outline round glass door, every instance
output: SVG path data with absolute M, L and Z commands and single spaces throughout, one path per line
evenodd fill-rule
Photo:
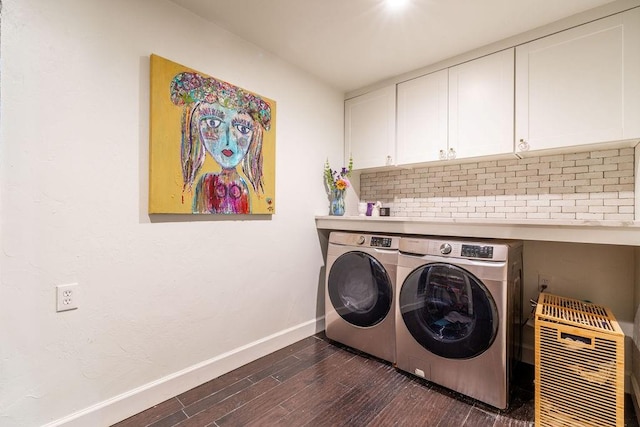
M 475 357 L 488 349 L 496 337 L 499 321 L 495 302 L 488 290 L 474 275 L 460 267 L 444 263 L 435 263 L 422 266 L 410 273 L 402 285 L 399 298 L 400 310 L 404 322 L 412 336 L 427 350 L 442 357 L 454 359 L 463 359 Z
M 370 327 L 382 321 L 390 311 L 392 302 L 392 286 L 389 276 L 380 262 L 369 254 L 354 251 L 346 253 L 337 258 L 331 268 L 327 282 L 329 296 L 333 307 L 342 318 L 351 324 L 362 327 Z

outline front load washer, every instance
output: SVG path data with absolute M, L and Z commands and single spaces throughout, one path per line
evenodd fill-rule
M 399 237 L 355 233 L 331 232 L 327 253 L 327 268 L 325 292 L 325 333 L 328 338 L 392 363 L 395 361 L 395 287 L 398 253 Z
M 435 237 L 427 239 L 403 237 L 400 242 L 398 262 L 396 322 L 396 336 L 397 368 L 501 409 L 507 408 L 509 403 L 509 382 L 514 362 L 519 356 L 521 330 L 522 278 L 522 243 L 517 241 L 477 241 Z

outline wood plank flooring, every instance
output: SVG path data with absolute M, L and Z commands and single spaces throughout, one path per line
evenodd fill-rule
M 270 426 L 431 426 L 526 427 L 533 426 L 534 413 L 533 398 L 533 369 L 524 364 L 516 379 L 510 408 L 504 412 L 397 370 L 390 364 L 326 339 L 322 333 L 300 341 L 172 398 L 113 426 L 120 427 Z M 627 417 L 625 425 L 638 426 L 632 411 Z

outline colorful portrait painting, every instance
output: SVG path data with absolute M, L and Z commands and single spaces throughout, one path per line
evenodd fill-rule
M 275 214 L 275 102 L 239 87 L 188 68 L 158 56 L 151 54 L 151 80 L 149 213 L 232 214 Z

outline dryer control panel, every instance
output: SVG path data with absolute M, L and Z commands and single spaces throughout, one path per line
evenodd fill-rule
M 470 245 L 466 244 L 462 244 L 461 251 L 461 257 L 478 258 L 489 259 L 493 258 L 493 246 Z
M 403 237 L 400 241 L 399 249 L 402 253 L 415 255 L 419 256 L 424 255 L 428 256 L 432 255 L 449 258 L 458 258 L 475 259 L 485 261 L 498 262 L 507 260 L 509 248 L 508 241 L 480 241 L 453 239 L 442 240 L 407 237 Z
M 394 236 L 378 235 L 354 233 L 342 232 L 331 232 L 329 238 L 329 243 L 334 245 L 351 246 L 358 248 L 374 248 L 382 250 L 397 250 L 399 246 L 400 238 L 399 236 Z
M 392 246 L 392 238 L 388 237 L 371 236 L 370 246 L 374 247 L 391 248 Z

